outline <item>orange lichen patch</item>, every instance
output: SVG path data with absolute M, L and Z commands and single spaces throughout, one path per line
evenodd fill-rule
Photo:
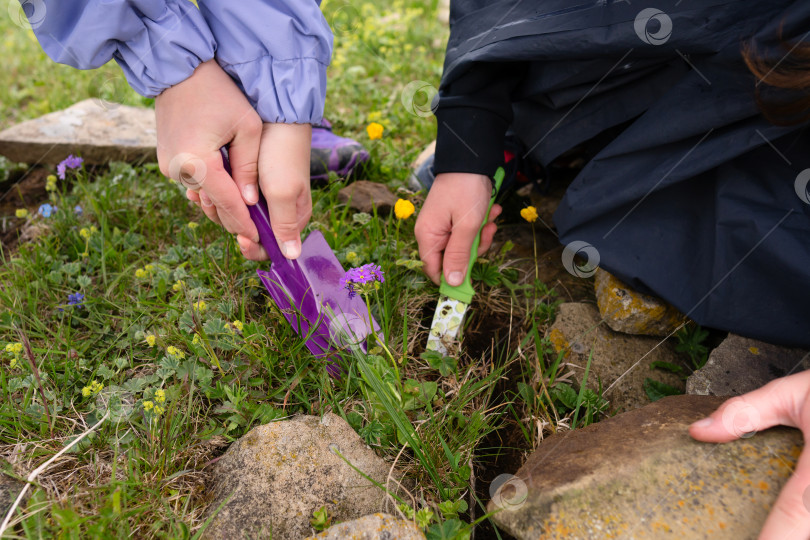
M 568 357 L 570 354 L 570 345 L 566 338 L 560 330 L 556 328 L 554 328 L 549 332 L 548 339 L 557 353 L 564 351 L 564 357 Z
M 613 327 L 612 321 L 621 326 L 621 331 L 633 334 L 639 334 L 658 335 L 666 329 L 675 329 L 684 317 L 676 309 L 658 298 L 636 292 L 611 274 L 603 270 L 599 270 L 596 277 L 595 284 L 597 300 L 602 317 L 609 320 L 608 324 Z
M 652 530 L 654 531 L 658 531 L 671 532 L 671 528 L 666 524 L 659 521 L 655 521 L 657 522 L 652 523 Z
M 769 485 L 767 482 L 761 481 L 758 484 L 759 489 L 765 491 L 769 489 Z
M 718 527 L 722 530 L 726 528 L 726 524 L 723 522 L 718 522 Z
M 683 500 L 679 500 L 677 504 L 681 507 L 684 507 L 685 505 L 685 501 Z
M 751 346 L 753 347 L 749 347 L 748 351 L 755 355 L 759 355 L 760 353 L 759 349 L 757 347 Z

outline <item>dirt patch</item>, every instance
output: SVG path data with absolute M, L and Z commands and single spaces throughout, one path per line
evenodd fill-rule
M 26 219 L 16 218 L 15 213 L 18 208 L 26 208 L 31 214 L 35 213 L 39 205 L 47 200 L 47 193 L 45 189 L 46 179 L 50 173 L 48 169 L 39 167 L 23 171 L 14 171 L 6 181 L 0 184 L 0 243 L 4 254 L 16 247 L 19 241 L 19 232 L 25 223 Z

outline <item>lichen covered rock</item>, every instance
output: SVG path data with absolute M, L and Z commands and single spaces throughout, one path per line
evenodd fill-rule
M 606 271 L 599 269 L 594 276 L 597 301 L 602 318 L 614 331 L 637 335 L 657 336 L 664 337 L 675 331 L 684 320 L 684 316 L 676 309 L 659 298 L 634 291 L 614 276 Z
M 696 442 L 687 432 L 689 424 L 711 413 L 723 402 L 722 398 L 706 396 L 673 396 L 578 430 L 555 434 L 543 441 L 506 486 L 511 493 L 496 492 L 487 511 L 501 510 L 492 517 L 498 525 L 520 540 L 566 540 L 574 538 L 610 538 L 637 539 L 678 538 L 724 540 L 755 539 L 779 493 L 791 474 L 802 448 L 802 433 L 792 428 L 776 428 L 731 443 L 715 444 Z
M 212 513 L 218 511 L 204 537 L 212 539 L 272 536 L 274 540 L 299 539 L 315 532 L 308 523 L 313 512 L 324 506 L 333 521 L 345 521 L 383 510 L 386 499 L 385 493 L 360 474 L 340 456 L 378 483 L 386 485 L 391 467 L 373 452 L 341 417 L 328 413 L 321 418 L 314 416 L 298 416 L 288 420 L 266 424 L 253 429 L 232 445 L 214 468 Z M 396 469 L 392 475 L 394 479 L 401 480 Z M 391 482 L 388 489 L 395 491 L 396 482 Z

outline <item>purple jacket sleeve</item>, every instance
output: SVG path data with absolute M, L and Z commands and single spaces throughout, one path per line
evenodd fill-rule
M 199 64 L 216 56 L 218 62 L 239 84 L 264 121 L 271 122 L 300 123 L 318 122 L 322 119 L 326 85 L 326 68 L 331 57 L 332 35 L 316 0 L 243 0 L 236 2 L 221 0 L 199 0 L 200 10 L 187 0 L 47 0 L 32 2 L 21 0 L 43 49 L 55 61 L 83 69 L 97 68 L 113 58 L 122 68 L 131 86 L 142 95 L 153 98 L 167 88 L 188 78 Z
M 199 0 L 200 8 L 218 44 L 217 59 L 221 66 L 239 82 L 244 92 L 264 121 L 287 123 L 317 123 L 322 119 L 326 87 L 326 69 L 330 60 L 332 48 L 332 34 L 316 0 L 241 0 L 237 2 L 220 0 Z
M 149 97 L 157 96 L 165 89 L 188 78 L 200 63 L 212 59 L 216 46 L 213 36 L 199 10 L 186 0 L 45 0 L 41 2 L 24 2 L 23 6 L 42 47 L 53 60 L 82 69 L 96 68 L 114 58 L 121 67 L 130 85 L 140 94 Z M 30 12 L 32 7 L 38 12 Z

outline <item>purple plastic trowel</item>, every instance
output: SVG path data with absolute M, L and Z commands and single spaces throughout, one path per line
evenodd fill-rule
M 320 231 L 314 231 L 303 241 L 301 255 L 295 260 L 288 259 L 282 254 L 271 227 L 267 205 L 261 193 L 258 204 L 248 207 L 252 219 L 258 229 L 260 242 L 268 254 L 271 262 L 270 269 L 256 271 L 273 300 L 297 333 L 306 340 L 306 346 L 316 357 L 328 360 L 327 369 L 331 375 L 338 376 L 340 372 L 335 353 L 339 348 L 360 346 L 365 353 L 367 336 L 380 327 L 371 317 L 366 304 L 359 295 L 350 297 L 346 288 L 340 286 L 340 280 L 344 277 L 345 271 Z M 223 148 L 222 153 L 226 171 L 231 172 L 227 150 Z

